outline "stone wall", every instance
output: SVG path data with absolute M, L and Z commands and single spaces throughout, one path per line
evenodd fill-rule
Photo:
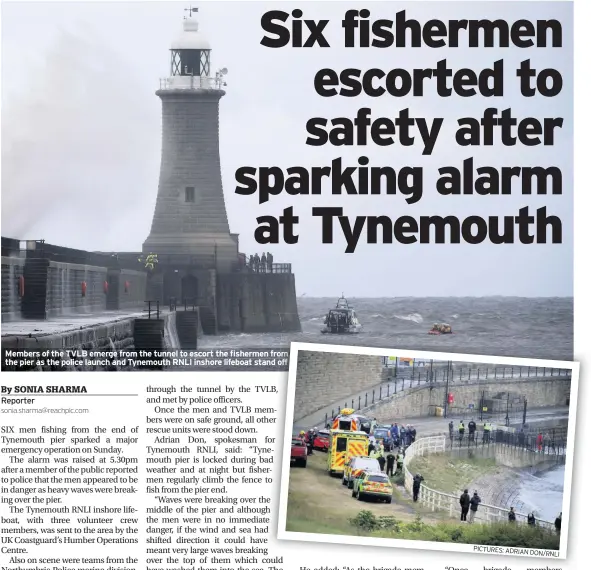
M 123 310 L 141 308 L 145 307 L 147 277 L 147 273 L 125 269 L 121 269 L 116 280 L 117 286 L 118 309 Z M 125 288 L 126 281 L 128 284 L 127 291 Z M 108 275 L 111 275 L 111 270 Z
M 107 278 L 107 268 L 94 266 L 65 263 L 50 261 L 47 279 L 47 288 L 46 311 L 47 317 L 54 317 L 64 314 L 102 311 L 106 309 L 106 296 L 103 285 Z M 86 283 L 87 287 L 86 294 L 82 296 L 82 282 Z
M 298 420 L 352 394 L 375 385 L 383 381 L 384 369 L 380 356 L 373 356 L 350 354 L 329 353 L 301 350 L 298 353 L 296 392 L 295 396 L 294 421 Z
M 239 330 L 245 332 L 299 332 L 301 327 L 298 315 L 294 275 L 289 273 L 282 274 L 270 273 L 237 273 L 233 274 L 218 274 L 217 291 L 218 327 L 222 330 Z
M 19 292 L 19 278 L 23 275 L 24 263 L 24 258 L 14 257 L 2 256 L 1 263 L 1 306 L 2 322 L 20 319 L 21 305 L 21 298 Z
M 567 377 L 540 378 L 517 381 L 509 379 L 473 384 L 454 384 L 449 387 L 449 391 L 454 397 L 454 406 L 460 408 L 467 408 L 471 403 L 477 409 L 483 390 L 490 395 L 506 392 L 527 398 L 529 408 L 540 408 L 566 405 L 570 395 L 571 378 Z M 442 406 L 445 398 L 446 389 L 444 385 L 431 386 L 427 385 L 404 391 L 370 406 L 369 410 L 380 421 L 387 421 L 395 419 L 428 416 L 433 406 Z
M 125 269 L 115 270 L 102 267 L 50 261 L 47 279 L 47 289 L 46 312 L 48 318 L 75 313 L 89 313 L 110 310 L 143 309 L 146 286 L 146 273 Z M 82 282 L 86 282 L 86 295 L 82 295 Z M 106 281 L 109 288 L 106 293 L 104 285 Z M 125 287 L 126 281 L 128 283 L 127 292 Z M 112 303 L 107 302 L 112 299 Z

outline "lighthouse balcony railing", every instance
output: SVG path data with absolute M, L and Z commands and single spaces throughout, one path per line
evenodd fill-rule
M 291 274 L 292 272 L 291 263 L 282 263 L 262 264 L 263 263 L 255 264 L 247 263 L 246 265 L 241 267 L 241 271 L 244 271 L 252 273 L 262 273 L 285 274 Z
M 187 76 L 174 76 L 160 79 L 160 90 L 192 90 L 203 89 L 212 90 L 221 88 L 220 81 L 213 77 L 185 75 Z

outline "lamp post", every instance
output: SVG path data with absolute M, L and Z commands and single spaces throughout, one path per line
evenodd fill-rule
M 449 384 L 452 365 L 452 361 L 448 361 L 446 379 L 445 401 L 444 404 L 444 418 L 447 418 L 448 407 L 449 391 Z

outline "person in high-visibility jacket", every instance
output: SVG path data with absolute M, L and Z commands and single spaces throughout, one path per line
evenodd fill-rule
M 483 428 L 483 442 L 485 443 L 489 443 L 490 439 L 490 437 L 491 425 L 487 422 L 485 422 Z
M 396 468 L 395 475 L 402 471 L 403 470 L 404 456 L 402 452 L 400 450 L 396 456 Z
M 384 456 L 384 447 L 382 443 L 380 442 L 377 446 L 378 455 L 377 459 L 381 470 L 383 473 L 386 461 L 386 460 Z

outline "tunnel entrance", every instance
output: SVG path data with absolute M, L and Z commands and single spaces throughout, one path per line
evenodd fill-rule
M 184 301 L 196 303 L 198 298 L 198 282 L 197 278 L 193 275 L 189 274 L 184 276 L 181 281 L 181 298 L 184 303 Z

